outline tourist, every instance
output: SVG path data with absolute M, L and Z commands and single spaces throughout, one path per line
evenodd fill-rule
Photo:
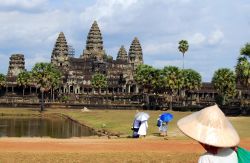
M 238 134 L 230 122 L 225 116 L 224 114 L 217 105 L 215 105 L 203 109 L 199 111 L 185 117 L 181 119 L 177 122 L 177 125 L 182 132 L 188 136 L 198 141 L 203 147 L 207 152 L 200 156 L 198 163 L 237 163 L 238 161 L 236 152 L 232 149 L 238 144 L 240 140 Z
M 147 133 L 148 125 L 147 121 L 142 121 L 138 131 L 139 136 L 141 137 L 145 137 Z
M 165 136 L 163 137 L 167 136 L 167 134 L 168 122 L 162 122 L 160 127 L 159 128 L 160 136 Z
M 139 138 L 139 136 L 138 131 L 141 124 L 141 122 L 135 119 L 133 123 L 133 125 L 131 129 L 133 130 L 133 134 L 132 137 L 135 138 Z

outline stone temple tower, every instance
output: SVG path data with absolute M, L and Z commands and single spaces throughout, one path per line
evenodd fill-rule
M 9 63 L 8 74 L 7 72 L 7 77 L 14 77 L 18 76 L 19 73 L 25 71 L 25 66 L 24 55 L 22 54 L 14 54 L 12 55 L 11 55 Z
M 134 70 L 136 69 L 138 65 L 143 64 L 143 55 L 141 46 L 139 41 L 137 37 L 135 37 L 131 44 L 129 51 L 129 60 L 132 65 L 132 66 Z
M 56 66 L 59 67 L 64 68 L 62 69 L 67 69 L 69 65 L 69 58 L 68 54 L 69 56 L 69 51 L 67 42 L 63 32 L 60 32 L 60 33 L 56 41 L 54 48 L 52 52 L 51 59 L 51 63 Z
M 104 56 L 105 52 L 103 49 L 103 42 L 101 32 L 96 21 L 95 20 L 91 27 L 87 37 L 86 45 L 86 49 L 83 52 L 82 58 L 87 59 L 87 58 L 91 58 L 100 61 L 102 61 Z
M 122 45 L 120 49 L 119 50 L 116 60 L 127 62 L 128 62 L 128 57 L 127 52 L 123 45 Z

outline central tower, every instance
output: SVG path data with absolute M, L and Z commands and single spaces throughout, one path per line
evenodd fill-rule
M 95 20 L 91 27 L 87 37 L 86 45 L 86 49 L 84 50 L 83 51 L 82 58 L 86 59 L 91 58 L 95 60 L 102 61 L 103 61 L 104 56 L 105 52 L 103 49 L 103 44 L 102 35 L 100 30 L 96 21 Z

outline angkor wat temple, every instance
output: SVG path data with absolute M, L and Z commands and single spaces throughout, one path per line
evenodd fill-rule
M 143 64 L 143 52 L 139 41 L 137 37 L 134 38 L 127 53 L 126 49 L 122 45 L 117 54 L 116 59 L 107 54 L 103 46 L 103 40 L 101 32 L 96 21 L 95 20 L 90 29 L 87 37 L 86 46 L 79 58 L 72 56 L 70 51 L 70 47 L 63 32 L 60 33 L 54 46 L 51 57 L 51 63 L 57 67 L 62 72 L 62 81 L 59 88 L 57 90 L 56 97 L 52 99 L 48 91 L 45 102 L 49 105 L 55 105 L 59 103 L 68 102 L 63 105 L 80 106 L 78 107 L 89 106 L 108 107 L 119 108 L 142 107 L 148 100 L 148 104 L 154 108 L 157 108 L 157 105 L 166 99 L 165 95 L 159 95 L 156 99 L 154 94 L 152 95 L 146 100 L 140 88 L 135 81 L 133 77 L 136 68 L 139 64 Z M 13 54 L 10 58 L 9 67 L 7 75 L 7 81 L 5 89 L 0 89 L 0 93 L 1 97 L 0 102 L 2 104 L 8 104 L 12 103 L 17 104 L 39 104 L 39 90 L 34 86 L 30 86 L 25 89 L 25 96 L 22 96 L 22 89 L 17 84 L 16 79 L 19 73 L 25 70 L 25 62 L 24 55 L 20 54 Z M 203 83 L 202 88 L 198 91 L 186 94 L 186 99 L 173 99 L 176 106 L 184 104 L 187 106 L 205 106 L 214 103 L 217 94 L 211 83 Z M 101 73 L 108 77 L 108 88 L 104 89 L 99 93 L 91 86 L 91 78 L 96 73 Z M 240 92 L 236 99 L 249 99 L 249 92 L 243 88 L 239 88 Z M 166 104 L 162 107 L 168 107 Z

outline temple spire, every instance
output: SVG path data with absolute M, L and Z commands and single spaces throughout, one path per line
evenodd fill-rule
M 83 50 L 83 54 L 82 54 L 81 58 L 88 59 L 86 58 L 91 58 L 95 60 L 102 61 L 103 61 L 105 53 L 103 46 L 103 42 L 101 32 L 96 21 L 95 20 L 91 27 L 88 34 L 86 44 L 86 48 L 87 49 Z
M 118 60 L 128 61 L 128 57 L 127 52 L 123 45 L 122 45 L 120 49 L 119 50 L 117 57 L 117 61 Z
M 88 35 L 86 43 L 86 50 L 103 50 L 103 44 L 101 32 L 98 26 L 97 21 L 94 21 L 94 22 L 91 27 L 89 32 Z
M 138 65 L 143 64 L 143 55 L 141 46 L 139 41 L 137 37 L 135 37 L 131 44 L 129 51 L 129 60 L 132 65 L 133 65 L 134 69 L 136 69 Z
M 68 59 L 69 51 L 67 42 L 65 36 L 63 32 L 60 32 L 60 33 L 56 41 L 54 48 L 52 52 L 51 59 L 51 63 L 59 67 L 67 67 L 68 65 Z

